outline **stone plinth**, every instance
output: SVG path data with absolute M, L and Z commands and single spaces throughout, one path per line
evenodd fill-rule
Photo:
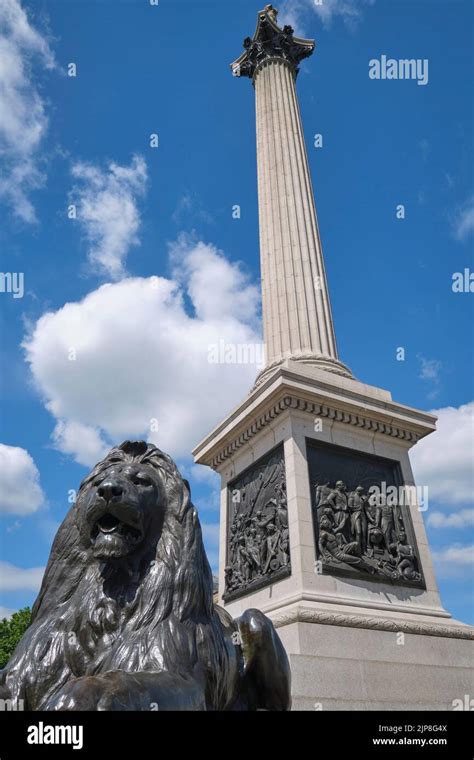
M 251 606 L 262 610 L 274 620 L 292 662 L 294 709 L 314 709 L 313 703 L 321 702 L 324 709 L 403 709 L 448 709 L 452 701 L 472 691 L 473 629 L 453 620 L 440 601 L 420 505 L 411 503 L 405 520 L 421 573 L 420 582 L 407 584 L 369 575 L 346 575 L 318 568 L 314 496 L 308 465 L 308 453 L 313 445 L 391 463 L 398 466 L 404 486 L 415 486 L 408 453 L 411 446 L 435 428 L 434 416 L 393 402 L 389 392 L 295 362 L 287 359 L 234 410 L 193 452 L 196 462 L 210 466 L 221 474 L 221 507 L 219 599 L 234 617 Z M 225 569 L 229 564 L 229 516 L 232 505 L 232 485 L 275 452 L 281 446 L 284 453 L 291 573 L 285 576 L 281 567 L 274 572 L 278 579 L 256 588 L 250 586 L 230 595 L 226 588 Z

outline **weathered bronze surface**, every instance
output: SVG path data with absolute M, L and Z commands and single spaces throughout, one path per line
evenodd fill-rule
M 143 442 L 126 442 L 111 451 L 82 482 L 76 501 L 57 532 L 38 598 L 33 609 L 33 620 L 5 669 L 0 672 L 0 699 L 9 699 L 29 710 L 287 710 L 290 706 L 290 674 L 287 656 L 272 623 L 259 610 L 247 610 L 237 621 L 213 602 L 213 584 L 211 570 L 204 550 L 198 516 L 190 500 L 189 484 L 182 479 L 172 459 L 154 446 Z
M 416 504 L 410 505 L 397 462 L 366 454 L 356 453 L 340 447 L 308 441 L 307 448 L 317 560 L 320 571 L 425 588 L 409 508 L 416 508 Z
M 225 600 L 231 599 L 259 588 L 287 576 L 291 573 L 287 501 L 283 446 L 279 446 L 245 471 L 228 486 L 228 524 Z
M 303 59 L 309 57 L 314 49 L 314 41 L 295 37 L 293 28 L 289 25 L 280 28 L 277 23 L 278 11 L 269 4 L 258 14 L 257 30 L 252 38 L 246 37 L 243 42 L 245 52 L 231 65 L 235 75 L 253 78 L 258 68 L 269 60 L 278 59 L 290 65 L 296 77 L 299 69 L 298 65 Z

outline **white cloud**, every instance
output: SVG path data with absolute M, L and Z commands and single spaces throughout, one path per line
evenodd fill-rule
M 441 387 L 441 381 L 440 374 L 443 366 L 441 361 L 434 359 L 429 359 L 419 354 L 417 357 L 420 363 L 420 369 L 418 377 L 431 385 L 431 389 L 426 397 L 433 401 L 439 394 Z
M 38 469 L 29 453 L 23 448 L 0 444 L 0 513 L 5 513 L 21 515 L 27 515 L 36 511 L 44 502 L 44 495 L 40 486 Z
M 197 316 L 206 322 L 236 320 L 257 326 L 257 313 L 260 297 L 259 286 L 249 284 L 245 275 L 238 267 L 232 265 L 221 255 L 216 255 L 216 248 L 199 241 L 196 245 L 187 235 L 181 235 L 176 243 L 170 246 L 171 261 L 174 265 L 173 276 L 185 286 L 192 302 Z
M 193 464 L 190 469 L 190 476 L 194 482 L 202 483 L 207 485 L 213 489 L 219 491 L 221 479 L 218 473 L 213 470 L 209 467 L 197 464 Z
M 7 562 L 0 561 L 0 591 L 4 592 L 17 591 L 38 591 L 40 587 L 45 567 L 21 568 Z
M 454 223 L 453 228 L 455 238 L 460 241 L 466 240 L 470 234 L 474 233 L 474 194 L 466 202 L 457 213 Z
M 361 21 L 365 8 L 374 4 L 376 0 L 323 0 L 319 3 L 314 0 L 285 0 L 281 5 L 278 20 L 279 25 L 290 24 L 294 29 L 297 36 L 305 35 L 305 21 L 313 11 L 322 22 L 325 27 L 330 27 L 334 19 L 339 17 L 350 30 L 355 30 Z
M 421 365 L 419 377 L 426 380 L 438 381 L 439 377 L 439 373 L 443 364 L 438 360 L 430 359 L 420 356 L 419 358 Z
M 437 431 L 419 441 L 410 453 L 417 485 L 428 485 L 430 502 L 434 500 L 450 507 L 460 504 L 472 504 L 474 489 L 474 441 L 473 437 L 474 423 L 474 401 L 456 408 L 448 407 L 432 410 L 438 416 Z
M 193 464 L 190 469 L 190 475 L 192 482 L 202 484 L 207 486 L 207 491 L 205 495 L 200 497 L 198 502 L 200 510 L 209 510 L 219 512 L 221 499 L 221 479 L 217 472 L 206 466 Z
M 258 330 L 258 289 L 248 281 L 237 265 L 229 263 L 215 247 L 181 238 L 172 251 L 173 264 L 180 280 L 158 277 L 125 279 L 118 283 L 104 285 L 76 303 L 68 303 L 58 311 L 44 314 L 23 343 L 35 381 L 48 409 L 59 424 L 55 431 L 56 445 L 84 464 L 93 464 L 108 441 L 116 443 L 127 437 L 145 437 L 176 457 L 189 455 L 192 448 L 251 387 L 257 372 L 255 364 L 214 364 L 209 362 L 209 347 L 222 341 L 232 344 L 254 344 L 261 340 Z M 192 303 L 193 314 L 185 309 L 185 295 Z M 76 361 L 69 360 L 71 346 L 75 349 Z
M 98 461 L 105 456 L 109 447 L 105 443 L 102 438 L 100 430 L 94 427 L 85 425 L 79 422 L 72 420 L 60 420 L 56 425 L 52 435 L 55 448 L 64 453 L 73 455 L 78 463 L 87 466 L 94 462 Z
M 210 468 L 202 465 L 190 465 L 181 461 L 178 463 L 178 467 L 183 477 L 191 481 L 193 488 L 197 485 L 201 486 L 198 498 L 193 490 L 193 498 L 194 504 L 198 507 L 201 514 L 206 511 L 219 512 L 221 499 L 220 482 L 220 476 Z
M 0 606 L 0 620 L 2 620 L 6 618 L 9 619 L 15 610 L 6 607 Z
M 77 206 L 77 218 L 88 242 L 88 258 L 94 268 L 114 279 L 122 277 L 125 272 L 125 260 L 131 246 L 139 244 L 138 232 L 140 224 L 140 214 L 137 203 L 138 199 L 145 192 L 147 180 L 147 168 L 143 157 L 135 155 L 129 167 L 110 162 L 105 170 L 88 163 L 78 162 L 72 168 L 72 174 L 77 181 L 70 194 L 71 202 Z
M 215 511 L 220 509 L 220 487 L 221 479 L 217 472 L 206 466 L 197 464 L 191 464 L 188 462 L 179 462 L 178 467 L 182 475 L 194 484 L 198 484 L 204 488 L 204 495 L 201 491 L 197 504 L 200 511 L 207 510 Z
M 199 197 L 194 193 L 186 191 L 179 199 L 171 218 L 174 223 L 183 226 L 189 225 L 190 221 L 203 222 L 207 224 L 212 224 L 214 220 L 213 216 L 207 211 L 203 207 Z
M 48 127 L 48 120 L 45 110 L 45 103 L 39 92 L 32 73 L 33 69 L 50 69 L 54 67 L 54 59 L 47 40 L 31 24 L 25 11 L 18 0 L 2 0 L 0 6 L 0 196 L 13 210 L 16 216 L 29 223 L 36 221 L 35 211 L 29 197 L 31 191 L 42 186 L 45 180 L 44 174 L 40 167 L 39 151 Z
M 462 528 L 472 526 L 474 526 L 474 509 L 463 509 L 448 515 L 441 512 L 433 512 L 428 515 L 428 523 L 435 528 Z
M 472 572 L 474 569 L 474 545 L 464 546 L 457 544 L 446 547 L 438 551 L 433 551 L 433 558 L 438 574 L 442 577 L 459 577 L 466 576 L 472 579 Z

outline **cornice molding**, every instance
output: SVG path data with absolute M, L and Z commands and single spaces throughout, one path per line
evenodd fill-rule
M 376 420 L 362 414 L 343 411 L 330 405 L 307 401 L 295 395 L 288 394 L 272 405 L 265 413 L 254 419 L 252 423 L 229 444 L 224 447 L 211 461 L 210 466 L 214 469 L 218 468 L 259 432 L 285 411 L 292 409 L 307 412 L 316 416 L 332 420 L 407 441 L 412 444 L 416 443 L 421 437 L 414 432 L 395 425 Z

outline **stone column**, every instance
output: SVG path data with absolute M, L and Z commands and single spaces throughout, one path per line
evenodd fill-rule
M 253 38 L 244 40 L 245 52 L 232 65 L 234 75 L 251 77 L 255 88 L 260 242 L 263 324 L 266 353 L 266 364 L 258 383 L 287 358 L 350 377 L 351 373 L 338 359 L 337 349 L 309 168 L 295 84 L 299 60 L 311 55 L 315 42 L 294 37 L 292 27 L 279 28 L 276 23 L 276 10 L 269 5 L 258 14 L 257 28 Z

